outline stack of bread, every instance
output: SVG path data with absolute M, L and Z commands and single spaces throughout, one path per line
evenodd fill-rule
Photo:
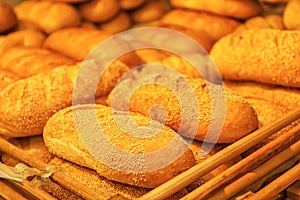
M 298 20 L 300 0 L 284 1 L 284 13 L 265 13 L 263 3 L 255 0 L 242 1 L 220 0 L 216 1 L 194 0 L 92 0 L 27 0 L 13 7 L 0 2 L 0 71 L 0 135 L 25 152 L 47 164 L 52 164 L 63 167 L 71 178 L 107 199 L 120 195 L 129 199 L 135 199 L 202 161 L 199 156 L 207 144 L 209 156 L 259 128 L 274 121 L 279 117 L 300 105 L 300 28 Z M 226 105 L 224 122 L 217 140 L 206 135 L 214 118 L 213 107 L 210 91 L 223 91 L 221 86 L 205 81 L 188 61 L 172 53 L 155 49 L 141 49 L 123 55 L 109 65 L 98 82 L 94 96 L 96 104 L 80 105 L 72 105 L 73 92 L 82 65 L 97 63 L 91 57 L 87 63 L 86 58 L 100 43 L 109 38 L 115 33 L 142 26 L 155 26 L 178 31 L 192 38 L 206 50 L 218 69 L 224 81 Z M 100 129 L 108 140 L 118 148 L 129 154 L 138 154 L 142 156 L 163 149 L 176 138 L 175 153 L 184 150 L 177 159 L 158 169 L 139 172 L 121 170 L 108 165 L 89 151 L 83 141 L 79 129 L 88 133 L 95 128 Z M 198 109 L 194 110 L 193 115 L 199 122 L 193 125 L 186 121 L 181 121 L 184 114 L 178 98 L 173 91 L 160 85 L 161 81 L 167 84 L 172 82 L 175 88 L 184 90 L 180 84 L 183 79 L 156 73 L 153 83 L 141 86 L 129 97 L 126 90 L 133 90 L 136 77 L 128 78 L 124 89 L 117 89 L 118 82 L 125 74 L 139 65 L 153 62 L 167 65 L 181 74 L 192 89 Z M 177 199 L 233 163 L 225 163 L 212 173 L 201 178 L 195 183 L 173 195 L 169 199 Z M 45 184 L 41 188 L 59 199 L 77 199 L 75 195 L 66 190 Z M 99 72 L 95 69 L 82 75 L 82 85 L 92 85 Z M 108 150 L 107 155 L 111 164 L 118 165 L 127 159 L 116 153 Z M 128 99 L 128 109 L 112 110 L 114 100 Z M 164 109 L 165 119 L 150 114 L 154 105 L 159 105 Z M 13 166 L 19 162 L 7 154 L 2 154 L 2 162 Z M 98 123 L 97 127 L 90 126 L 89 115 L 92 111 L 95 115 Z M 131 164 L 139 168 L 143 167 L 143 161 L 128 158 Z M 135 129 L 131 127 L 126 116 L 138 127 L 147 127 L 147 129 Z M 78 97 L 83 102 L 91 96 L 81 91 L 82 96 Z M 120 123 L 116 121 L 116 116 L 130 128 L 124 130 Z M 172 156 L 166 151 L 157 162 L 164 162 L 164 157 Z M 76 122 L 78 115 L 83 126 L 78 128 Z M 217 143 L 212 151 L 208 142 Z M 201 55 L 201 60 L 209 59 L 207 55 Z M 195 133 L 191 133 L 192 126 L 196 126 Z M 275 4 L 269 0 L 267 4 Z M 84 92 L 88 88 L 80 88 Z M 99 145 L 107 145 L 100 141 Z

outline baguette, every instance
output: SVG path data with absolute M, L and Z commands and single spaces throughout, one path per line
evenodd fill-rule
M 177 9 L 173 9 L 164 15 L 161 19 L 161 24 L 167 24 L 183 26 L 189 29 L 193 29 L 204 32 L 210 37 L 211 37 L 213 42 L 214 42 L 226 35 L 234 31 L 241 23 L 236 20 L 222 16 L 217 15 L 210 13 L 204 11 L 200 12 L 189 10 Z
M 75 27 L 80 24 L 81 18 L 79 12 L 70 4 L 64 2 L 42 1 L 24 1 L 13 8 L 16 13 L 19 20 L 28 20 L 34 22 L 42 30 L 48 34 L 60 29 L 70 27 Z
M 0 2 L 0 33 L 7 31 L 11 29 L 17 25 L 17 18 L 15 13 L 13 9 L 7 4 L 3 2 Z
M 241 19 L 246 19 L 251 17 L 256 16 L 261 14 L 263 9 L 259 2 L 255 0 L 238 1 L 226 0 L 212 0 L 206 1 L 208 0 L 171 0 L 170 2 L 172 6 L 176 7 L 177 8 L 184 8 L 197 10 L 211 12 L 220 15 Z
M 160 105 L 165 111 L 166 119 L 161 119 L 159 113 L 152 113 L 155 118 L 176 131 L 180 130 L 180 134 L 186 137 L 203 141 L 205 139 L 206 142 L 215 142 L 214 137 L 209 135 L 205 138 L 212 119 L 211 103 L 216 100 L 210 100 L 210 92 L 208 88 L 209 86 L 213 92 L 221 91 L 221 86 L 206 83 L 201 79 L 191 79 L 188 81 L 194 93 L 192 97 L 187 93 L 180 98 L 196 98 L 197 103 L 198 105 L 199 113 L 192 113 L 195 115 L 192 119 L 199 118 L 198 128 L 194 134 L 190 122 L 182 121 L 182 113 L 188 111 L 180 109 L 185 105 L 180 105 L 179 100 L 171 90 L 159 84 L 165 84 L 176 81 L 176 91 L 185 92 L 186 90 L 182 79 L 169 76 L 161 77 L 161 75 L 155 75 L 151 83 L 143 85 L 137 89 L 132 94 L 126 93 L 120 93 L 119 91 L 130 90 L 130 88 L 136 86 L 135 82 L 129 79 L 127 83 L 121 85 L 115 93 L 116 88 L 110 93 L 107 100 L 107 104 L 113 106 L 112 101 L 115 99 L 128 99 L 128 106 L 130 111 L 137 112 L 147 116 L 151 113 L 150 110 L 154 105 Z M 258 122 L 256 113 L 252 106 L 243 98 L 230 90 L 225 88 L 226 108 L 226 115 L 224 124 L 217 142 L 220 143 L 231 143 L 239 139 L 254 130 L 258 128 Z M 117 103 L 118 109 L 128 109 L 118 102 L 113 103 Z M 189 111 L 194 108 L 186 107 Z
M 0 54 L 1 54 L 6 50 L 9 48 L 16 46 L 35 47 L 41 47 L 46 37 L 45 36 L 43 33 L 37 30 L 32 30 L 28 29 L 30 30 L 21 30 L 13 32 L 5 36 L 0 39 Z
M 214 45 L 210 53 L 212 60 L 214 61 L 224 79 L 239 80 L 248 80 L 285 86 L 300 87 L 300 31 L 290 31 L 270 29 L 262 29 L 260 30 L 250 30 L 244 31 L 239 34 L 231 34 L 223 38 L 216 43 Z
M 50 35 L 45 41 L 43 47 L 59 52 L 72 58 L 78 61 L 83 61 L 89 54 L 94 49 L 102 42 L 112 36 L 104 31 L 98 30 L 94 30 L 82 28 L 70 28 L 66 29 L 63 29 L 55 32 Z M 118 60 L 126 64 L 130 67 L 134 67 L 140 64 L 140 60 L 138 56 L 133 52 L 121 56 Z M 120 49 L 123 44 L 120 45 Z M 111 50 L 106 50 L 109 51 Z
M 80 66 L 79 64 L 74 66 L 62 66 L 46 72 L 24 79 L 18 81 L 5 88 L 0 94 L 0 126 L 1 134 L 4 135 L 14 137 L 21 137 L 41 134 L 48 119 L 56 112 L 71 105 L 74 85 Z M 105 96 L 114 86 L 122 75 L 128 70 L 127 66 L 119 62 L 114 62 L 104 73 L 98 84 L 98 85 L 95 97 Z M 92 81 L 96 78 L 93 78 L 97 72 L 90 71 L 90 74 L 83 75 L 84 81 Z M 84 95 L 80 98 L 90 98 L 88 93 Z M 79 88 L 85 91 L 88 88 Z
M 0 68 L 11 72 L 17 75 L 22 78 L 26 78 L 55 68 L 64 65 L 74 65 L 76 62 L 72 59 L 61 54 L 41 48 L 25 47 L 19 46 L 21 47 L 12 47 L 10 48 L 0 55 Z
M 125 120 L 124 115 L 113 112 L 109 107 L 98 105 L 81 105 L 74 107 L 70 107 L 58 112 L 50 118 L 44 129 L 43 135 L 46 146 L 56 155 L 70 161 L 89 168 L 94 169 L 102 176 L 112 180 L 136 186 L 147 188 L 153 188 L 172 178 L 181 172 L 189 168 L 195 164 L 193 154 L 182 138 L 169 128 L 165 126 L 158 128 L 158 122 L 154 122 L 149 118 L 137 113 L 130 113 L 130 121 Z M 104 163 L 91 154 L 83 144 L 82 135 L 80 136 L 78 131 L 85 133 L 86 139 L 93 137 L 93 135 L 86 135 L 90 129 L 87 125 L 81 126 L 81 124 L 92 124 L 88 116 L 92 113 L 96 116 L 98 121 L 95 125 L 100 128 L 110 144 L 116 148 L 126 153 L 122 158 L 118 152 L 108 150 L 111 149 L 103 140 L 93 141 L 102 143 L 101 146 L 107 149 L 106 153 L 109 159 L 109 163 Z M 154 161 L 152 156 L 145 160 L 136 160 L 136 158 L 128 156 L 129 153 L 138 153 L 142 155 L 160 150 L 173 141 L 175 141 L 172 151 L 172 155 L 181 154 L 176 160 L 171 163 L 165 160 L 166 156 L 170 156 L 170 152 L 161 153 L 161 158 Z M 147 126 L 146 133 L 129 126 L 133 122 L 140 128 Z M 127 170 L 128 165 L 135 166 L 136 171 Z M 118 122 L 114 119 L 116 115 L 125 121 Z M 155 164 L 156 162 L 160 168 L 153 168 L 149 164 Z M 80 122 L 76 121 L 74 117 L 80 115 Z M 141 138 L 137 136 L 147 134 L 147 137 Z M 148 135 L 151 131 L 155 131 L 155 135 Z M 125 169 L 118 168 L 121 164 Z M 164 165 L 160 167 L 161 161 Z M 127 130 L 123 130 L 125 126 Z

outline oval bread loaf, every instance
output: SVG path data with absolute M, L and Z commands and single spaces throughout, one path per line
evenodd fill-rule
M 172 178 L 181 172 L 189 168 L 195 164 L 195 160 L 192 152 L 188 147 L 184 140 L 168 127 L 162 125 L 158 129 L 157 122 L 153 123 L 151 119 L 137 113 L 129 113 L 131 120 L 127 121 L 117 122 L 114 116 L 118 115 L 119 119 L 123 119 L 124 115 L 112 112 L 111 108 L 99 105 L 79 105 L 67 108 L 54 114 L 48 121 L 43 133 L 44 140 L 47 147 L 56 155 L 75 163 L 95 170 L 101 175 L 109 179 L 137 186 L 148 188 L 153 188 Z M 93 142 L 93 147 L 98 148 L 96 152 L 105 150 L 105 154 L 107 159 L 106 163 L 102 160 L 96 158 L 95 154 L 91 154 L 84 144 L 83 137 Z M 109 146 L 102 140 L 97 140 L 96 129 L 100 129 L 108 142 L 116 148 L 125 153 L 121 156 L 117 151 L 111 151 Z M 146 158 L 146 154 L 154 153 L 163 148 L 173 141 L 175 141 L 172 146 L 172 152 L 161 151 L 159 160 L 153 160 L 156 156 Z M 164 163 L 165 159 L 179 152 L 183 152 L 172 163 Z M 127 124 L 133 122 L 144 132 L 139 132 L 134 129 L 125 129 L 122 127 L 131 127 Z M 97 120 L 95 125 L 89 126 L 91 123 L 89 115 L 95 114 Z M 144 170 L 138 171 L 126 171 L 128 165 Z M 140 154 L 139 159 L 130 156 L 129 154 Z M 157 169 L 148 166 L 153 163 L 159 165 Z M 146 137 L 140 137 L 140 136 L 151 133 Z M 120 165 L 126 167 L 123 169 L 118 168 Z M 159 166 L 162 160 L 163 165 Z M 155 134 L 151 134 L 154 130 Z M 79 122 L 77 118 L 80 118 Z
M 128 92 L 131 84 L 135 88 L 135 84 L 128 83 L 115 88 L 110 94 L 107 101 L 109 105 L 115 107 L 114 105 L 121 109 L 128 109 L 123 105 L 119 105 L 118 99 L 129 99 L 128 107 L 130 111 L 140 113 L 147 116 L 151 116 L 155 118 L 159 121 L 170 127 L 176 131 L 180 130 L 180 134 L 186 137 L 203 141 L 204 139 L 208 142 L 215 142 L 214 135 L 206 135 L 210 125 L 218 113 L 212 113 L 212 105 L 216 104 L 216 100 L 211 98 L 218 98 L 218 96 L 211 95 L 212 91 L 215 94 L 220 94 L 222 90 L 221 86 L 206 83 L 201 79 L 190 79 L 188 82 L 193 91 L 193 95 L 188 92 L 188 88 L 183 84 L 182 79 L 176 79 L 176 82 L 172 77 L 157 75 L 152 83 L 146 84 L 134 90 L 133 94 L 118 92 L 125 90 L 126 87 Z M 224 102 L 225 109 L 225 121 L 217 141 L 219 143 L 231 143 L 237 140 L 258 128 L 258 121 L 256 113 L 252 106 L 243 98 L 230 90 L 225 88 L 226 107 Z M 156 105 L 161 106 L 164 110 L 166 117 L 164 119 L 159 116 L 163 115 L 159 112 L 155 113 L 154 106 Z M 174 91 L 161 85 L 161 83 L 174 83 L 173 85 L 176 91 Z M 183 114 L 187 112 L 192 115 L 192 120 L 188 121 L 182 118 Z M 190 103 L 194 98 L 198 106 L 198 112 Z M 183 103 L 185 98 L 188 103 L 181 105 L 180 99 L 181 97 Z M 191 122 L 197 118 L 197 124 Z M 177 92 L 176 96 L 174 92 Z

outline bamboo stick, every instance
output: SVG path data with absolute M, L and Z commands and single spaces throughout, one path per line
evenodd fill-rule
M 81 197 L 85 199 L 96 200 L 102 200 L 106 198 L 100 196 L 100 194 L 96 193 L 87 187 L 76 181 L 70 177 L 58 171 L 51 176 L 52 179 L 60 185 L 76 194 Z M 43 162 L 34 158 L 15 146 L 11 144 L 7 141 L 0 137 L 0 151 L 1 151 L 10 155 L 11 155 L 22 162 L 32 167 L 42 169 L 46 167 L 46 163 Z
M 265 187 L 250 197 L 248 200 L 263 200 L 272 198 L 292 184 L 300 178 L 300 163 L 297 164 L 297 165 L 292 168 L 275 180 L 273 181 Z
M 175 177 L 142 196 L 140 199 L 143 200 L 149 199 L 150 200 L 164 199 L 183 188 L 192 183 L 200 177 L 204 175 L 210 171 L 214 169 L 223 163 L 229 161 L 260 142 L 264 139 L 273 134 L 277 131 L 283 128 L 294 121 L 300 118 L 300 108 L 291 112 L 281 118 L 277 121 L 267 126 L 265 126 L 244 137 L 215 154 L 202 162 L 201 162 L 184 172 Z
M 211 196 L 213 191 L 219 187 L 227 183 L 242 174 L 248 172 L 258 166 L 265 161 L 270 158 L 277 153 L 286 148 L 292 144 L 300 138 L 300 125 L 297 126 L 287 132 L 279 137 L 270 142 L 261 148 L 239 162 L 213 178 L 190 193 L 181 199 L 184 200 L 196 199 L 198 200 L 202 199 L 206 199 Z
M 300 140 L 299 140 L 286 149 L 266 162 L 265 163 L 254 170 L 253 171 L 246 174 L 234 182 L 232 183 L 220 190 L 209 199 L 228 199 L 247 187 L 274 170 L 278 167 L 280 166 L 287 161 L 293 163 L 293 164 L 299 160 L 300 160 Z

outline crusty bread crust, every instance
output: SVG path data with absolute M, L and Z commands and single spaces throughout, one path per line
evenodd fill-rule
M 0 126 L 1 134 L 13 137 L 20 137 L 41 134 L 48 119 L 56 112 L 71 105 L 74 85 L 77 77 L 80 64 L 73 66 L 62 66 L 47 72 L 43 73 L 24 79 L 18 81 L 5 88 L 0 94 Z M 118 80 L 128 69 L 128 67 L 122 63 L 116 62 L 105 71 L 98 84 L 95 96 L 98 97 L 106 95 L 111 91 Z M 95 73 L 91 72 L 87 75 L 85 81 L 92 81 L 88 75 L 95 76 Z M 86 98 L 84 93 L 80 98 Z M 80 88 L 84 91 L 87 88 Z
M 269 29 L 262 29 L 260 30 L 248 30 L 244 31 L 239 34 L 231 34 L 219 40 L 213 47 L 210 53 L 212 59 L 218 68 L 223 78 L 234 80 L 250 80 L 265 83 L 295 87 L 300 87 L 300 31 L 293 31 Z
M 146 188 L 153 188 L 172 178 L 178 174 L 194 165 L 195 161 L 192 152 L 182 138 L 176 136 L 176 132 L 165 126 L 160 129 L 148 123 L 153 123 L 149 118 L 137 113 L 130 113 L 130 117 L 136 125 L 140 127 L 147 126 L 147 130 L 156 131 L 156 134 L 142 138 L 137 135 L 131 135 L 136 131 L 132 129 L 124 131 L 122 125 L 127 126 L 127 122 L 121 125 L 117 123 L 112 112 L 111 108 L 100 105 L 80 105 L 67 108 L 58 112 L 50 118 L 45 127 L 43 136 L 46 146 L 56 155 L 70 161 L 89 168 L 94 169 L 102 176 L 112 180 Z M 119 153 L 109 150 L 108 146 L 104 146 L 105 142 L 95 140 L 101 144 L 94 144 L 95 147 L 99 145 L 106 149 L 107 159 L 109 159 L 109 165 L 99 160 L 89 152 L 83 144 L 82 135 L 79 135 L 78 128 L 81 124 L 92 123 L 85 115 L 87 111 L 89 113 L 94 110 L 99 124 L 96 129 L 100 127 L 103 133 L 109 142 L 117 148 L 128 153 L 137 153 L 142 155 L 141 160 L 136 160 L 133 158 L 121 158 Z M 142 159 L 143 154 L 150 153 L 160 150 L 173 141 L 176 140 L 173 152 L 164 152 L 169 155 L 162 154 L 160 160 L 147 160 L 145 168 L 143 166 L 145 161 Z M 164 163 L 167 165 L 157 168 L 148 168 L 148 164 L 151 164 L 163 161 L 168 157 L 179 152 L 183 152 L 173 163 Z M 128 165 L 135 166 L 139 169 L 141 167 L 146 170 L 140 171 L 124 171 L 113 166 L 126 166 Z M 92 135 L 87 135 L 87 139 L 96 140 Z M 76 115 L 80 117 L 80 125 L 76 120 Z M 87 131 L 85 128 L 80 130 L 85 134 Z M 145 134 L 145 132 L 140 132 L 136 134 Z M 132 131 L 132 134 L 128 132 L 126 131 Z M 123 162 L 127 160 L 131 162 Z M 118 116 L 123 118 L 123 115 Z

